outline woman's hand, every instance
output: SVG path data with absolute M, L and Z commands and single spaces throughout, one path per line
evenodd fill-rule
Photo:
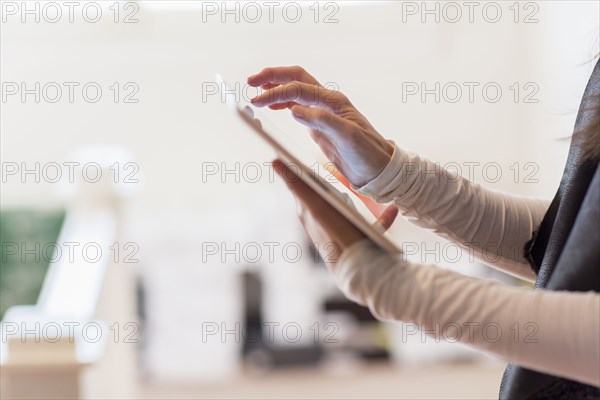
M 310 128 L 311 135 L 327 157 L 353 185 L 360 187 L 366 184 L 380 174 L 389 162 L 393 153 L 393 146 L 380 135 L 368 121 L 351 103 L 342 93 L 326 89 L 313 77 L 300 67 L 275 67 L 262 69 L 259 73 L 248 78 L 248 84 L 255 87 L 262 87 L 265 91 L 250 101 L 257 107 L 268 106 L 273 109 L 281 109 L 290 108 L 295 119 Z
M 307 185 L 289 168 L 281 161 L 277 159 L 273 163 L 274 170 L 282 177 L 297 200 L 299 217 L 307 233 L 315 244 L 323 259 L 329 268 L 334 270 L 343 251 L 359 240 L 364 239 L 365 235 L 356 228 L 334 208 L 317 194 Z M 375 223 L 383 231 L 387 230 L 393 223 L 398 213 L 397 207 L 391 205 L 383 212 Z

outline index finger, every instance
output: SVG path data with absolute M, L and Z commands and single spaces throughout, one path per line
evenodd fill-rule
M 247 82 L 251 86 L 256 87 L 264 85 L 270 85 L 275 86 L 284 83 L 295 81 L 321 86 L 319 82 L 314 77 L 304 70 L 304 68 L 297 66 L 293 66 L 289 67 L 268 67 L 256 74 L 249 77 Z

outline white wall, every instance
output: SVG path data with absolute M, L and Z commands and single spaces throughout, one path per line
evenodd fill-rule
M 265 65 L 301 64 L 323 81 L 336 82 L 383 134 L 442 163 L 497 160 L 505 169 L 516 161 L 539 161 L 542 181 L 534 190 L 550 194 L 559 177 L 545 173 L 550 163 L 530 148 L 530 140 L 540 137 L 542 146 L 550 145 L 559 157 L 564 157 L 564 148 L 555 150 L 551 140 L 567 133 L 592 64 L 581 65 L 597 51 L 597 2 L 539 2 L 538 24 L 513 24 L 507 6 L 502 6 L 506 16 L 497 24 L 484 23 L 480 14 L 475 13 L 476 22 L 442 23 L 420 23 L 415 15 L 402 24 L 402 2 L 385 2 L 375 5 L 341 6 L 336 24 L 314 24 L 308 17 L 295 25 L 278 18 L 274 24 L 222 23 L 215 17 L 202 24 L 202 9 L 176 9 L 172 11 L 141 7 L 138 24 L 114 24 L 108 16 L 96 24 L 85 23 L 79 17 L 74 24 L 20 23 L 11 16 L 2 27 L 2 82 L 98 81 L 106 91 L 100 103 L 88 104 L 79 100 L 74 103 L 40 104 L 10 100 L 2 104 L 2 161 L 62 161 L 70 150 L 87 143 L 119 143 L 130 147 L 136 155 L 144 178 L 144 189 L 139 198 L 139 205 L 186 201 L 197 205 L 208 200 L 206 195 L 228 197 L 240 191 L 240 185 L 198 185 L 198 163 L 202 161 L 267 160 L 266 152 L 258 153 L 261 144 L 245 132 L 215 97 L 203 104 L 201 97 L 202 82 L 211 82 L 216 71 L 222 72 L 228 79 L 242 81 Z M 399 99 L 403 81 L 422 82 L 499 82 L 506 93 L 498 104 L 490 104 L 478 98 L 473 105 L 461 100 L 458 104 L 411 101 L 403 105 Z M 51 203 L 49 184 L 20 184 L 11 178 L 1 196 L 3 206 Z M 138 83 L 140 104 L 110 104 L 107 86 L 116 81 Z M 539 105 L 511 103 L 508 87 L 514 81 L 539 83 Z M 531 119 L 540 112 L 553 131 L 540 133 Z M 529 187 L 505 182 L 500 188 L 529 193 Z M 302 135 L 303 130 L 295 126 L 294 134 Z M 566 119 L 559 114 L 570 113 Z

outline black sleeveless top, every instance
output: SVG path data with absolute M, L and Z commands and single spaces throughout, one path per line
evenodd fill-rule
M 567 162 L 558 191 L 526 252 L 534 270 L 537 274 L 536 289 L 576 291 L 593 291 L 600 292 L 600 170 L 597 162 L 586 160 L 582 156 L 580 136 L 573 136 Z M 511 363 L 507 367 L 503 377 L 500 392 L 500 399 L 600 399 L 600 389 L 595 387 L 571 380 L 533 371 Z M 575 124 L 575 133 L 588 126 L 593 116 L 593 102 L 597 101 L 600 94 L 600 61 L 597 62 L 585 91 Z

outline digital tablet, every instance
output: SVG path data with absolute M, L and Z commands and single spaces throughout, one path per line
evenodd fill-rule
M 231 110 L 240 118 L 261 138 L 271 146 L 280 160 L 287 164 L 292 164 L 295 174 L 349 221 L 353 225 L 385 251 L 394 254 L 400 253 L 399 248 L 387 238 L 385 234 L 372 225 L 354 208 L 343 199 L 337 189 L 317 173 L 313 171 L 296 157 L 276 138 L 277 136 L 265 129 L 261 123 L 260 115 L 254 112 L 253 106 L 239 101 L 235 96 L 226 96 L 225 101 Z M 226 90 L 226 94 L 234 93 L 223 79 L 221 75 L 217 74 L 216 79 L 222 90 Z

